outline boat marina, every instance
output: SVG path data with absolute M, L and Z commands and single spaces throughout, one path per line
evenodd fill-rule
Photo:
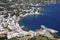
M 25 37 L 28 35 L 29 37 L 27 38 L 30 38 L 34 36 L 41 35 L 43 35 L 53 39 L 54 38 L 53 35 L 50 34 L 50 32 L 52 33 L 56 33 L 59 32 L 52 29 L 47 28 L 43 25 L 41 25 L 42 30 L 41 28 L 41 30 L 31 31 L 33 30 L 26 31 L 22 29 L 24 26 L 20 26 L 18 22 L 20 21 L 21 17 L 21 16 L 18 16 L 18 17 L 15 15 L 14 14 L 11 18 L 11 14 L 9 12 L 8 17 L 4 18 L 4 16 L 2 14 L 0 17 L 0 37 L 6 37 L 9 39 L 16 37 L 22 37 L 20 38 Z M 25 15 L 21 15 L 23 16 Z M 8 36 L 6 36 L 6 35 L 7 35 Z
M 26 3 L 27 0 L 25 0 L 25 1 L 24 0 L 19 0 L 18 1 L 16 0 L 14 1 L 14 0 L 6 0 L 6 1 L 4 1 L 2 0 L 2 1 L 0 1 L 0 4 L 1 6 L 0 6 L 0 36 L 1 38 L 6 37 L 7 38 L 7 40 L 12 39 L 12 38 L 16 38 L 17 40 L 27 40 L 35 36 L 40 36 L 40 35 L 46 37 L 50 38 L 50 39 L 55 39 L 54 35 L 51 34 L 58 33 L 59 31 L 55 30 L 55 29 L 48 28 L 45 25 L 40 25 L 41 28 L 37 30 L 34 31 L 33 30 L 30 30 L 28 29 L 28 30 L 27 29 L 25 30 L 25 26 L 19 24 L 20 21 L 23 18 L 31 15 L 42 15 L 43 17 L 44 13 L 42 11 L 44 11 L 44 9 L 40 7 L 40 8 L 35 8 L 33 7 L 31 8 L 29 7 L 29 5 L 33 5 L 33 6 L 45 6 L 45 5 L 56 4 L 56 0 L 55 1 L 54 0 L 51 0 L 51 1 L 41 1 L 41 3 L 38 2 L 39 0 L 38 1 L 36 0 L 35 3 L 32 0 L 28 0 L 28 2 Z M 23 1 L 24 1 L 24 2 Z M 2 3 L 3 2 L 3 3 Z M 59 40 L 59 39 L 58 40 Z

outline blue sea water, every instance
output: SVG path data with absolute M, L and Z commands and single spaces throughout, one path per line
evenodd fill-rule
M 56 30 L 59 31 L 57 34 L 60 35 L 60 3 L 56 3 L 58 4 L 53 4 L 45 6 L 29 6 L 31 7 L 35 7 L 36 8 L 40 7 L 44 8 L 44 12 L 43 10 L 44 15 L 33 15 L 27 16 L 21 19 L 20 24 L 24 25 L 25 27 L 29 29 L 34 30 L 40 29 L 41 24 L 42 25 L 44 25 L 48 28 L 51 28 Z

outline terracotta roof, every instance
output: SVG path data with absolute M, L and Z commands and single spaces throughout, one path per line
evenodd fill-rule
M 36 32 L 44 32 L 46 30 L 36 30 Z
M 0 34 L 0 37 L 5 37 L 7 35 L 3 34 Z

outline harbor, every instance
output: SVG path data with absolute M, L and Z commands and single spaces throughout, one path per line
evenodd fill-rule
M 56 0 L 54 1 L 55 0 L 48 1 L 44 1 L 42 0 L 41 2 L 38 0 L 39 1 L 36 0 L 34 4 L 34 0 L 33 1 L 31 0 L 26 1 L 28 0 L 14 0 L 16 1 L 12 0 L 4 0 L 6 1 L 3 0 L 1 1 L 0 2 L 0 38 L 2 38 L 6 37 L 6 40 L 10 40 L 11 39 L 16 38 L 16 40 L 28 40 L 34 37 L 38 38 L 37 37 L 39 36 L 42 37 L 43 40 L 43 37 L 48 39 L 45 40 L 49 39 L 54 40 L 55 39 L 59 40 L 59 37 L 58 39 L 54 37 L 56 36 L 52 35 L 60 32 L 58 28 L 54 28 L 58 25 L 60 25 L 57 23 L 60 22 L 60 21 L 59 21 L 60 19 L 59 20 L 56 19 L 59 19 L 55 17 L 59 17 L 59 15 L 56 15 L 56 12 L 58 14 L 58 12 L 60 12 L 59 10 L 60 8 L 59 4 L 60 5 L 59 1 L 58 4 Z M 59 22 L 57 22 L 54 21 L 58 21 Z M 51 27 L 54 26 L 55 26 L 55 27 Z

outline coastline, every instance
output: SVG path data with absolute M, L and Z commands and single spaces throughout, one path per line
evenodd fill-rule
M 40 8 L 38 7 L 39 6 L 39 4 L 36 4 L 34 5 L 34 3 L 32 3 L 33 4 L 32 8 L 31 8 L 28 6 L 29 4 L 27 3 L 25 4 L 25 2 L 22 1 L 22 3 L 19 2 L 14 2 L 11 0 L 10 1 L 7 1 L 7 4 L 6 5 L 4 4 L 5 5 L 4 8 L 3 7 L 1 8 L 0 9 L 4 9 L 0 11 L 1 13 L 0 15 L 2 16 L 0 17 L 0 39 L 2 39 L 2 40 L 10 40 L 11 39 L 11 40 L 27 40 L 31 38 L 36 39 L 34 37 L 36 37 L 38 39 L 38 36 L 40 36 L 42 38 L 42 40 L 44 40 L 44 38 L 47 40 L 47 37 L 48 39 L 52 39 L 52 40 L 57 38 L 60 38 L 60 36 L 57 36 L 56 34 L 53 33 L 58 33 L 58 31 L 60 32 L 58 28 L 60 28 L 60 27 L 57 27 L 57 26 L 59 26 L 60 19 L 56 17 L 60 17 L 59 13 L 56 12 L 60 12 L 59 10 L 60 10 L 59 8 L 60 8 L 60 4 L 58 4 L 59 5 L 53 3 L 51 6 L 50 3 L 47 4 L 47 6 L 40 6 Z M 36 6 L 37 8 L 33 7 Z M 7 6 L 9 6 L 8 8 Z M 2 15 L 4 15 L 3 17 Z M 48 2 L 48 1 L 45 1 Z M 2 5 L 4 5 L 2 4 Z M 9 5 L 9 4 L 11 4 Z M 26 5 L 26 4 L 28 4 Z M 52 5 L 54 5 L 52 6 Z M 52 14 L 50 15 L 50 14 Z M 56 5 L 57 5 L 57 6 Z M 46 13 L 46 14 L 45 13 Z M 49 14 L 49 15 L 48 14 Z M 59 19 L 59 20 L 58 19 Z M 57 28 L 56 28 L 57 27 Z M 58 30 L 57 29 L 58 29 Z M 6 38 L 6 39 L 5 39 Z M 41 40 L 41 39 L 40 40 Z
M 54 4 L 53 6 L 50 6 L 51 9 L 49 9 L 49 6 L 47 7 L 46 6 L 44 8 L 46 7 L 47 9 L 46 8 L 44 12 L 47 14 L 46 16 L 48 16 L 49 18 L 46 18 L 47 19 L 47 22 L 49 18 L 50 18 L 51 21 L 52 21 L 51 23 L 49 22 L 50 24 L 47 23 L 47 24 L 44 24 L 48 26 L 53 26 L 53 27 L 49 27 L 49 28 L 52 28 L 58 30 L 60 34 L 60 30 L 58 28 L 60 28 L 58 24 L 60 19 L 59 19 L 59 13 L 56 12 L 60 12 L 58 10 L 60 10 L 58 7 L 60 3 L 57 4 Z M 28 19 L 25 19 L 29 21 Z M 57 5 L 56 7 L 55 5 Z M 55 28 L 56 26 L 57 28 Z M 45 20 L 45 19 L 42 19 Z M 26 23 L 27 21 L 25 22 Z M 53 8 L 53 7 L 55 7 Z M 50 11 L 50 10 L 52 10 Z M 49 12 L 51 12 L 49 13 Z M 57 7 L 57 8 L 56 8 Z M 54 8 L 55 8 L 55 9 Z M 55 11 L 54 10 L 55 10 Z M 46 12 L 45 12 L 46 11 Z M 51 17 L 51 18 L 50 18 Z M 56 24 L 57 23 L 57 24 Z M 37 26 L 38 27 L 38 26 Z

